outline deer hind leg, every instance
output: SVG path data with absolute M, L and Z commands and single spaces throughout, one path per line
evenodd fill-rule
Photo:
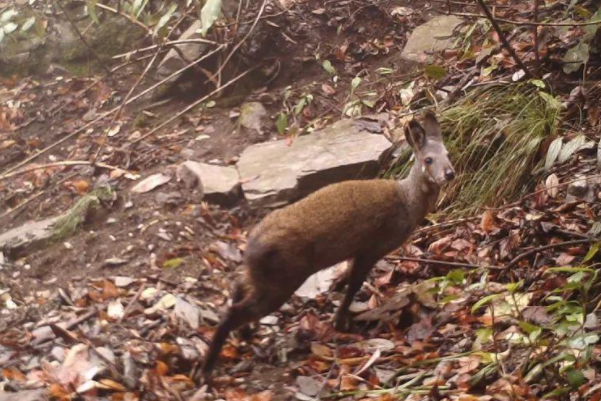
M 218 326 L 208 350 L 201 372 L 203 379 L 208 381 L 224 343 L 231 332 L 252 323 L 256 322 L 263 317 L 275 311 L 290 297 L 291 293 L 286 293 L 255 286 L 251 293 L 247 293 L 242 301 L 233 304 L 228 311 L 222 321 Z
M 369 272 L 376 262 L 372 258 L 364 256 L 357 256 L 352 262 L 352 263 L 348 277 L 348 287 L 344 299 L 337 312 L 335 318 L 335 328 L 339 331 L 346 331 L 350 329 L 351 321 L 349 313 L 349 308 L 356 294 L 362 285 Z

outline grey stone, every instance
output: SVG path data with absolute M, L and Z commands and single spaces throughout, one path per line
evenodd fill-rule
M 439 52 L 449 48 L 452 44 L 454 39 L 454 31 L 463 21 L 460 17 L 449 15 L 451 16 L 438 16 L 433 18 L 424 24 L 415 28 L 410 37 L 402 52 L 401 57 L 406 60 L 425 63 L 432 61 L 433 58 L 431 54 L 435 52 Z
M 62 216 L 57 216 L 45 220 L 27 223 L 24 225 L 10 230 L 0 235 L 0 251 L 3 251 L 9 254 L 14 252 L 18 252 L 32 249 L 41 246 L 51 239 L 54 234 L 53 226 Z
M 185 43 L 177 45 L 167 53 L 157 68 L 157 76 L 161 79 L 165 78 L 176 71 L 184 67 L 201 56 L 208 46 L 203 43 Z M 177 39 L 180 40 L 184 40 L 199 39 L 203 37 L 196 31 L 201 28 L 201 24 L 200 20 L 195 20 L 193 24 Z M 177 76 L 172 79 L 175 80 Z
M 262 127 L 262 121 L 268 113 L 265 108 L 260 102 L 250 102 L 242 105 L 239 120 L 239 124 L 244 127 L 253 130 L 257 131 L 259 134 L 263 134 Z
M 567 191 L 566 202 L 572 202 L 578 200 L 583 200 L 587 202 L 593 202 L 596 197 L 595 192 L 597 186 L 594 180 L 587 179 L 586 177 L 580 175 L 575 177 L 582 180 L 573 182 L 568 185 Z
M 207 201 L 222 204 L 226 204 L 235 200 L 239 194 L 240 181 L 237 169 L 231 166 L 220 166 L 192 161 L 187 161 L 178 166 L 177 174 L 180 179 L 185 182 L 187 186 L 197 186 L 203 189 L 204 197 Z
M 381 134 L 373 134 L 359 128 L 354 120 L 349 119 L 340 121 L 322 130 L 295 139 L 291 144 L 286 140 L 263 143 L 251 146 L 244 150 L 237 165 L 242 182 L 242 188 L 246 198 L 252 206 L 279 206 L 298 199 L 328 184 L 349 179 L 368 178 L 376 176 L 382 157 L 393 145 Z
M 46 390 L 42 389 L 35 390 L 30 390 L 15 392 L 17 393 L 0 392 L 0 401 L 44 401 L 49 400 Z

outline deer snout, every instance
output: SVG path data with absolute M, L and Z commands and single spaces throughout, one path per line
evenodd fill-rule
M 444 176 L 447 182 L 448 181 L 452 181 L 455 177 L 455 172 L 453 169 L 449 168 L 446 168 L 444 172 Z

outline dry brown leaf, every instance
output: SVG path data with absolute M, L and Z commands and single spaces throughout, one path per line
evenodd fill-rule
M 493 212 L 489 210 L 487 210 L 482 214 L 481 223 L 480 225 L 482 230 L 483 231 L 488 234 L 492 232 L 495 227 L 494 223 L 495 219 L 495 216 Z

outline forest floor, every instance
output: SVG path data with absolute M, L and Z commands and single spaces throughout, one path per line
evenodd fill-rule
M 87 89 L 99 77 L 72 77 L 57 70 L 42 77 L 2 79 L 0 123 L 11 129 L 0 135 L 0 224 L 2 231 L 64 212 L 101 182 L 110 181 L 117 195 L 71 236 L 36 251 L 4 255 L 0 261 L 0 364 L 5 392 L 42 388 L 57 399 L 141 399 L 310 400 L 319 398 L 362 399 L 537 399 L 575 396 L 600 400 L 598 328 L 599 291 L 595 266 L 598 248 L 594 233 L 599 204 L 566 195 L 567 184 L 579 173 L 598 181 L 596 149 L 582 147 L 551 172 L 554 179 L 533 183 L 531 192 L 514 202 L 453 221 L 443 218 L 419 230 L 403 249 L 379 262 L 352 307 L 358 318 L 353 333 L 337 333 L 330 322 L 342 294 L 326 290 L 339 271 L 318 278 L 324 282 L 308 288 L 309 297 L 294 296 L 281 311 L 263 320 L 257 335 L 249 343 L 233 336 L 224 349 L 213 389 L 198 388 L 189 377 L 200 362 L 228 298 L 230 285 L 241 265 L 247 232 L 266 212 L 251 209 L 243 202 L 228 208 L 202 202 L 197 193 L 173 179 L 146 193 L 129 192 L 138 179 L 158 172 L 173 175 L 175 167 L 193 154 L 195 160 L 233 163 L 245 146 L 278 137 L 275 121 L 288 91 L 298 98 L 310 93 L 314 98 L 299 117 L 299 126 L 311 122 L 317 128 L 340 118 L 355 75 L 361 71 L 391 70 L 385 79 L 372 79 L 364 91 L 377 93 L 379 105 L 400 103 L 396 82 L 411 82 L 416 76 L 399 56 L 410 31 L 436 13 L 436 2 L 318 1 L 298 4 L 290 11 L 306 33 L 300 43 L 291 38 L 279 56 L 283 71 L 265 87 L 258 85 L 246 100 L 260 100 L 274 121 L 262 135 L 239 129 L 234 117 L 240 110 L 220 104 L 196 109 L 147 138 L 143 135 L 188 105 L 191 98 L 176 96 L 166 103 L 146 103 L 125 107 L 115 119 L 87 125 L 102 113 L 120 105 L 144 67 L 132 64 Z M 332 82 L 332 73 L 314 61 L 316 53 L 339 69 L 339 80 Z M 61 161 L 91 161 L 99 150 L 103 165 L 64 165 Z M 4 172 L 33 163 L 45 166 L 10 176 Z M 477 12 L 473 7 L 454 6 L 456 12 Z M 587 139 L 598 141 L 596 130 L 588 130 Z M 405 16 L 402 7 L 417 11 Z

